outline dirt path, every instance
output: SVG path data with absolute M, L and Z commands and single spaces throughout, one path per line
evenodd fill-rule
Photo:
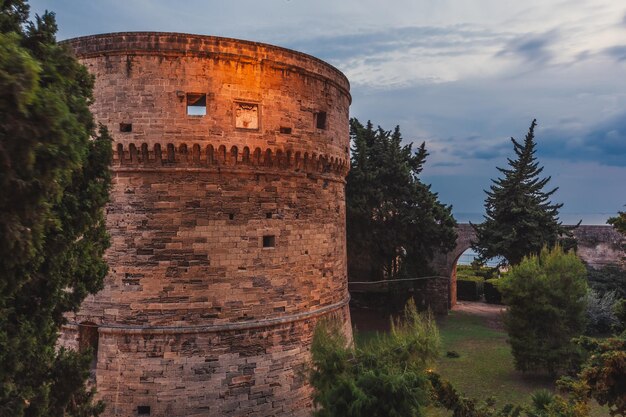
M 506 307 L 502 305 L 482 303 L 483 302 L 458 301 L 456 305 L 452 309 L 452 311 L 457 311 L 478 316 L 484 317 L 488 326 L 495 329 L 503 329 L 502 315 L 506 308 Z
M 499 330 L 503 328 L 502 317 L 502 313 L 505 309 L 505 306 L 478 302 L 458 301 L 452 311 L 457 311 L 477 316 L 483 317 L 488 327 Z M 389 314 L 373 310 L 358 308 L 351 308 L 351 316 L 353 325 L 360 331 L 376 331 L 385 332 L 389 331 L 389 325 L 390 323 Z

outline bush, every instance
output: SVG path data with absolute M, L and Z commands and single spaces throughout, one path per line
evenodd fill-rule
M 501 279 L 497 278 L 492 278 L 494 279 L 489 279 L 485 281 L 483 286 L 485 301 L 492 304 L 502 304 L 502 298 L 501 293 L 499 289 L 499 284 L 500 286 Z
M 483 293 L 483 285 L 484 281 L 483 278 L 477 277 L 468 277 L 458 278 L 457 276 L 457 299 L 467 301 L 478 301 L 482 299 Z
M 610 415 L 615 416 L 626 416 L 626 339 L 620 338 L 595 339 L 587 337 L 580 337 L 574 341 L 585 350 L 588 356 L 576 378 L 561 378 L 557 384 L 567 389 L 580 398 L 593 398 L 602 406 L 608 406 Z
M 616 265 L 607 265 L 600 269 L 596 269 L 589 267 L 587 269 L 589 286 L 600 294 L 603 294 L 610 291 L 615 291 L 618 299 L 622 298 L 626 298 L 626 271 L 622 270 Z
M 513 267 L 511 273 L 502 279 L 501 289 L 505 303 L 508 307 L 504 320 L 513 354 L 516 369 L 523 371 L 545 371 L 554 374 L 569 367 L 577 350 L 571 339 L 582 334 L 585 328 L 586 296 L 588 289 L 586 279 L 586 269 L 580 259 L 572 252 L 564 253 L 559 246 L 551 250 L 544 248 L 538 256 L 525 257 L 519 265 Z
M 615 313 L 615 308 L 618 300 L 617 300 L 615 291 L 606 292 L 603 296 L 593 289 L 587 293 L 587 308 L 586 312 L 587 320 L 587 334 L 607 334 L 614 328 L 619 325 L 619 321 Z
M 617 301 L 614 306 L 614 313 L 618 323 L 615 328 L 618 333 L 626 331 L 626 299 L 622 297 L 622 299 Z M 622 336 L 626 337 L 626 333 Z
M 355 347 L 348 344 L 338 323 L 321 322 L 316 329 L 311 350 L 313 367 L 310 376 L 310 381 L 314 389 L 314 401 L 317 406 L 314 415 L 320 417 L 344 416 L 349 417 L 370 416 L 423 416 L 422 408 L 429 402 L 429 383 L 425 371 L 438 355 L 440 347 L 438 330 L 433 318 L 429 315 L 419 315 L 413 303 L 409 302 L 405 310 L 404 320 L 393 321 L 390 334 L 378 336 L 362 347 Z

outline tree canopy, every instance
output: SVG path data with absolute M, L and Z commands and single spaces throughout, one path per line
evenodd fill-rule
M 350 126 L 352 146 L 351 167 L 346 186 L 348 262 L 350 279 L 371 280 L 423 274 L 429 271 L 428 263 L 436 251 L 449 251 L 454 246 L 456 238 L 455 223 L 450 207 L 439 202 L 437 194 L 431 191 L 429 186 L 421 182 L 419 177 L 428 154 L 424 142 L 414 152 L 411 144 L 403 145 L 399 125 L 391 132 L 379 127 L 375 129 L 370 121 L 364 126 L 356 119 L 351 119 Z
M 563 226 L 558 217 L 562 204 L 551 204 L 550 197 L 557 191 L 558 187 L 548 191 L 543 191 L 552 177 L 539 177 L 543 170 L 537 161 L 535 135 L 536 120 L 533 120 L 523 143 L 511 138 L 516 159 L 507 158 L 508 168 L 496 167 L 503 177 L 494 180 L 486 194 L 484 223 L 472 225 L 476 233 L 477 239 L 472 248 L 479 254 L 479 259 L 483 262 L 491 258 L 502 257 L 511 265 L 517 264 L 526 256 L 538 253 L 545 246 L 551 247 L 559 242 L 567 249 L 573 246 L 571 228 Z
M 65 312 L 77 310 L 86 295 L 100 290 L 107 268 L 102 255 L 109 244 L 104 223 L 103 208 L 107 201 L 111 178 L 109 170 L 112 154 L 110 138 L 102 127 L 96 135 L 96 126 L 88 107 L 92 99 L 93 77 L 54 39 L 57 29 L 54 14 L 47 12 L 30 23 L 28 4 L 19 0 L 0 2 L 0 187 L 3 191 L 0 195 L 0 416 L 84 416 L 97 414 L 102 405 L 92 405 L 91 393 L 84 389 L 90 359 L 87 355 L 55 348 Z

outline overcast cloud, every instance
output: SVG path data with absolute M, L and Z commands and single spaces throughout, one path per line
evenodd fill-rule
M 455 213 L 482 212 L 483 190 L 497 173 L 495 166 L 503 166 L 512 152 L 509 137 L 523 138 L 533 117 L 538 119 L 539 157 L 560 190 L 553 199 L 565 203 L 562 213 L 566 222 L 582 215 L 584 222 L 595 223 L 601 216 L 583 213 L 614 213 L 626 203 L 626 2 L 611 0 L 528 0 L 524 2 L 504 0 L 408 0 L 384 2 L 377 0 L 299 0 L 193 1 L 177 2 L 158 0 L 31 0 L 33 11 L 55 10 L 60 27 L 59 39 L 97 33 L 140 30 L 185 32 L 257 40 L 303 51 L 328 61 L 344 72 L 351 81 L 353 99 L 352 116 L 379 124 L 388 129 L 399 123 L 406 141 L 426 142 L 431 155 L 423 175 L 446 203 L 453 204 Z

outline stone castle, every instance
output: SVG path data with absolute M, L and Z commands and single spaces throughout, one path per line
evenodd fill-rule
M 105 416 L 309 416 L 312 394 L 305 375 L 313 329 L 320 319 L 330 317 L 342 320 L 347 338 L 351 337 L 347 284 L 344 185 L 349 166 L 349 84 L 345 76 L 335 68 L 311 56 L 270 45 L 224 38 L 168 33 L 115 33 L 73 39 L 65 42 L 96 78 L 92 110 L 98 122 L 107 126 L 114 140 L 113 187 L 106 217 L 112 244 L 106 256 L 111 269 L 101 292 L 88 298 L 62 331 L 61 344 L 76 349 L 91 347 L 98 353 L 92 367 L 99 398 L 107 402 Z

